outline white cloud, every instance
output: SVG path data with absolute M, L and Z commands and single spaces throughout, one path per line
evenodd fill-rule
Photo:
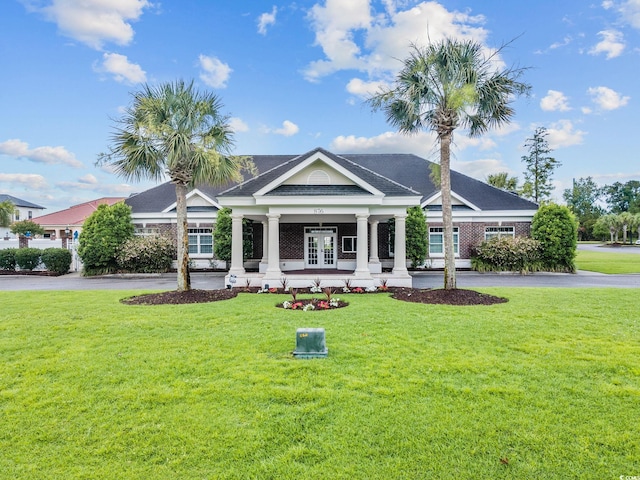
M 110 196 L 128 196 L 132 193 L 139 191 L 139 187 L 126 184 L 114 184 L 100 183 L 94 184 L 85 182 L 81 180 L 74 182 L 68 181 L 56 182 L 55 187 L 63 190 L 64 191 L 87 191 L 97 195 Z
M 98 71 L 108 73 L 114 76 L 116 82 L 133 84 L 138 83 L 144 83 L 146 80 L 146 72 L 138 65 L 130 62 L 126 56 L 114 53 L 103 53 L 103 64 L 95 69 Z
M 568 103 L 568 99 L 562 92 L 553 90 L 548 90 L 547 95 L 541 99 L 540 103 L 540 107 L 545 111 L 566 111 L 570 110 Z
M 412 153 L 427 158 L 431 158 L 438 151 L 436 150 L 437 144 L 436 135 L 431 132 L 420 132 L 415 135 L 410 136 L 401 134 L 398 132 L 388 131 L 374 137 L 338 136 L 331 142 L 330 149 L 334 151 L 346 153 Z
M 96 177 L 92 174 L 88 174 L 84 176 L 79 178 L 77 182 L 90 185 L 95 185 L 99 183 Z
M 484 181 L 488 175 L 503 172 L 508 172 L 510 175 L 514 174 L 512 170 L 500 160 L 496 159 L 482 159 L 471 161 L 459 161 L 452 158 L 452 169 L 458 172 L 477 179 Z
M 547 138 L 550 149 L 554 149 L 582 144 L 586 132 L 576 129 L 570 120 L 561 120 L 549 126 L 547 130 Z
M 315 43 L 322 48 L 325 58 L 311 62 L 303 73 L 308 80 L 315 81 L 338 70 L 355 69 L 366 72 L 371 76 L 379 76 L 397 71 L 401 66 L 399 59 L 406 58 L 410 44 L 427 44 L 429 40 L 437 41 L 447 37 L 465 38 L 483 42 L 487 36 L 487 31 L 480 26 L 484 21 L 483 16 L 473 16 L 467 13 L 451 12 L 435 1 L 423 2 L 405 10 L 397 10 L 404 2 L 385 1 L 386 12 L 375 12 L 370 4 L 369 0 L 327 0 L 323 6 L 317 4 L 310 10 L 309 17 L 315 33 Z
M 288 120 L 284 120 L 282 128 L 277 129 L 273 130 L 273 133 L 281 135 L 288 137 L 297 134 L 299 131 L 299 127 L 294 123 Z
M 387 87 L 389 86 L 387 82 L 379 81 L 374 81 L 366 82 L 362 80 L 357 78 L 352 78 L 346 86 L 346 90 L 353 95 L 363 98 L 367 98 L 372 95 L 380 91 L 383 87 Z
M 608 87 L 600 86 L 599 87 L 588 88 L 588 92 L 591 96 L 594 103 L 604 110 L 613 110 L 626 106 L 631 97 L 621 95 Z
M 233 70 L 228 66 L 230 65 L 224 63 L 217 58 L 204 55 L 199 55 L 199 65 L 203 71 L 200 75 L 200 79 L 207 85 L 213 88 L 226 88 L 226 84 L 229 79 L 230 75 Z
M 17 184 L 23 185 L 31 190 L 42 190 L 48 187 L 46 180 L 42 175 L 36 174 L 14 174 L 0 173 L 0 183 L 6 183 L 13 186 Z
M 111 42 L 121 45 L 127 45 L 132 41 L 134 34 L 131 22 L 138 20 L 142 14 L 143 10 L 151 5 L 148 0 L 52 0 L 45 0 L 46 6 L 35 6 L 33 1 L 29 5 L 30 9 L 44 14 L 48 21 L 55 22 L 62 34 L 82 42 L 95 49 L 101 49 L 104 43 Z
M 640 1 L 636 0 L 627 0 L 623 1 L 617 9 L 621 15 L 624 21 L 635 28 L 640 29 Z M 615 3 L 613 2 L 604 2 L 610 7 Z
M 267 31 L 267 27 L 275 24 L 276 20 L 277 11 L 277 7 L 273 6 L 271 13 L 264 13 L 259 16 L 258 21 L 258 32 L 263 35 L 266 35 Z
M 249 127 L 244 121 L 239 118 L 235 117 L 231 117 L 229 121 L 229 124 L 231 128 L 234 132 L 245 132 L 249 131 Z
M 24 158 L 33 162 L 54 165 L 60 164 L 70 166 L 76 168 L 82 168 L 84 165 L 76 159 L 74 154 L 68 151 L 63 146 L 43 146 L 30 149 L 28 143 L 22 141 L 18 139 L 10 139 L 0 144 L 0 155 L 7 155 L 16 158 Z
M 623 40 L 623 35 L 621 32 L 614 30 L 605 30 L 598 33 L 603 39 L 593 47 L 589 52 L 592 55 L 597 55 L 601 53 L 605 53 L 607 59 L 611 59 L 621 55 L 626 45 Z

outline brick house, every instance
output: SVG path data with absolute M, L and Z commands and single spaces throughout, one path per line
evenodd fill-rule
M 308 286 L 309 278 L 321 277 L 325 285 L 342 285 L 344 278 L 351 278 L 354 285 L 378 285 L 383 277 L 390 285 L 411 286 L 405 255 L 405 221 L 407 208 L 420 204 L 426 213 L 429 236 L 429 252 L 426 266 L 432 268 L 443 267 L 442 222 L 440 192 L 430 179 L 430 162 L 411 154 L 337 154 L 318 148 L 302 155 L 256 155 L 252 157 L 259 173 L 240 184 L 217 188 L 201 185 L 191 191 L 187 198 L 191 257 L 199 265 L 214 263 L 212 231 L 215 227 L 217 211 L 224 207 L 232 208 L 233 244 L 229 275 L 234 275 L 241 286 L 248 280 L 254 285 L 277 284 L 283 276 Z M 528 235 L 536 204 L 452 170 L 451 176 L 456 264 L 459 268 L 469 267 L 471 247 L 495 235 Z M 175 234 L 175 186 L 169 182 L 128 198 L 125 202 L 130 205 L 137 233 L 141 235 Z M 242 260 L 242 224 L 245 219 L 250 220 L 253 240 L 253 258 Z M 395 218 L 395 238 L 391 241 L 388 221 Z

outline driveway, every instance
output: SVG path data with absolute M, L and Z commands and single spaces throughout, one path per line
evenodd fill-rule
M 83 277 L 77 272 L 57 277 L 26 276 L 14 275 L 0 275 L 0 291 L 37 290 L 98 290 L 102 289 L 121 290 L 175 290 L 177 286 L 176 273 L 149 275 L 117 275 L 94 277 Z M 570 288 L 605 287 L 622 288 L 640 288 L 640 274 L 610 275 L 581 271 L 576 274 L 548 273 L 540 273 L 525 275 L 506 273 L 480 273 L 460 270 L 457 274 L 457 287 L 462 288 L 485 287 L 537 287 Z M 192 289 L 224 289 L 224 273 L 207 273 L 193 272 L 191 276 Z M 412 272 L 414 288 L 443 288 L 443 272 Z

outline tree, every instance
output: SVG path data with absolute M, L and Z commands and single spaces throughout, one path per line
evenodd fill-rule
M 411 261 L 414 268 L 423 264 L 426 258 L 428 249 L 427 230 L 426 218 L 423 209 L 419 206 L 415 206 L 408 209 L 408 213 L 406 221 L 406 251 L 407 259 Z
M 17 235 L 27 237 L 32 237 L 36 235 L 41 235 L 45 233 L 45 230 L 38 224 L 30 220 L 25 220 L 14 222 L 11 226 L 11 232 Z
M 556 271 L 575 272 L 575 259 L 577 244 L 577 222 L 574 216 L 566 206 L 551 204 L 541 206 L 534 216 L 531 228 L 531 237 L 540 242 L 542 251 L 541 260 L 545 269 Z
M 627 234 L 629 230 L 634 228 L 634 221 L 635 219 L 633 214 L 628 212 L 623 212 L 618 215 L 622 230 L 623 234 L 623 244 L 627 243 Z
M 533 137 L 526 140 L 525 147 L 529 148 L 529 155 L 521 157 L 526 166 L 525 175 L 525 181 L 523 187 L 523 195 L 538 203 L 549 199 L 553 187 L 551 180 L 554 169 L 561 165 L 559 161 L 547 155 L 552 151 L 549 147 L 546 137 L 548 134 L 546 128 L 540 127 L 535 130 Z
M 531 86 L 518 80 L 525 70 L 520 68 L 496 69 L 496 56 L 502 49 L 486 57 L 482 45 L 472 41 L 448 38 L 424 47 L 412 45 L 411 52 L 390 88 L 385 87 L 367 100 L 374 111 L 382 109 L 388 122 L 404 134 L 415 134 L 424 130 L 435 132 L 440 146 L 440 181 L 444 235 L 444 252 L 445 256 L 444 289 L 456 289 L 456 280 L 451 199 L 450 166 L 450 149 L 454 131 L 459 128 L 468 128 L 468 136 L 480 136 L 490 129 L 509 122 L 515 113 L 511 105 L 516 96 L 527 93 Z
M 499 173 L 487 175 L 486 180 L 488 184 L 500 189 L 512 192 L 516 192 L 518 184 L 518 177 L 509 177 L 508 172 L 499 172 Z
M 117 173 L 129 179 L 138 180 L 145 178 L 160 181 L 166 174 L 175 185 L 176 197 L 177 245 L 178 272 L 177 291 L 190 290 L 186 196 L 189 188 L 202 183 L 218 185 L 242 181 L 242 169 L 252 170 L 252 163 L 248 158 L 230 155 L 234 137 L 226 116 L 221 115 L 222 103 L 216 95 L 196 90 L 192 82 L 186 85 L 182 80 L 153 87 L 146 85 L 141 90 L 133 94 L 133 105 L 126 110 L 117 127 L 109 153 L 101 155 L 98 162 L 111 164 Z
M 10 200 L 6 200 L 0 203 L 0 227 L 9 227 L 13 216 L 15 211 L 15 206 Z
M 618 215 L 614 214 L 607 214 L 598 218 L 594 226 L 594 234 L 600 235 L 606 232 L 610 233 L 610 239 L 611 243 L 618 243 L 618 235 L 621 228 L 621 223 Z
M 593 238 L 593 228 L 598 218 L 604 214 L 604 209 L 598 205 L 602 195 L 602 189 L 593 181 L 592 177 L 578 179 L 573 181 L 573 187 L 570 189 L 565 189 L 563 193 L 563 198 L 569 208 L 576 217 L 579 223 L 579 229 L 578 234 L 580 240 L 587 240 Z
M 79 239 L 78 254 L 82 261 L 85 275 L 96 275 L 116 272 L 118 267 L 116 258 L 122 247 L 127 240 L 133 237 L 134 229 L 131 219 L 131 208 L 121 201 L 110 206 L 105 204 L 100 205 L 85 221 Z
M 608 205 L 610 209 L 611 213 L 620 213 L 625 212 L 636 213 L 640 213 L 640 181 L 632 180 L 623 184 L 619 182 L 604 187 Z

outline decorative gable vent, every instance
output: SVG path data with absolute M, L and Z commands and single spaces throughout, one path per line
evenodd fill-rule
M 322 170 L 313 170 L 309 175 L 307 179 L 307 185 L 331 185 L 331 179 L 329 175 L 326 171 Z

